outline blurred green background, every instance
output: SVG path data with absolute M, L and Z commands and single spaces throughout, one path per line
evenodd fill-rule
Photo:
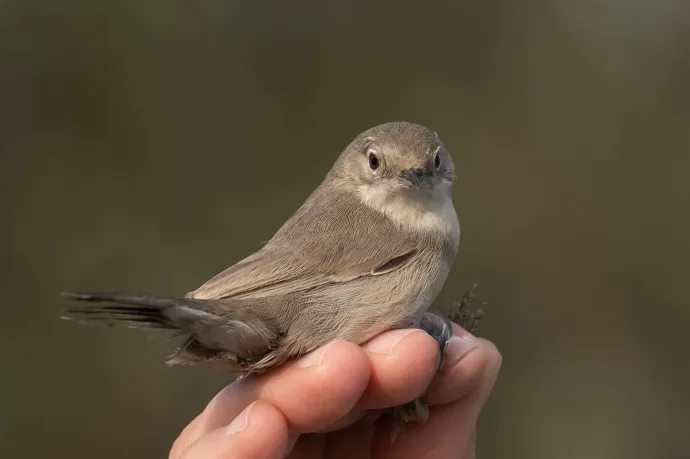
M 0 280 L 3 293 L 0 338 L 0 444 L 2 457 L 139 458 L 165 457 L 175 436 L 231 378 L 207 368 L 168 368 L 163 361 L 175 344 L 131 330 L 84 327 L 58 320 L 64 305 L 57 292 L 70 289 L 129 290 L 180 295 L 261 246 L 321 180 L 341 150 L 359 132 L 382 121 L 409 120 L 437 129 L 459 167 L 454 199 L 464 229 L 459 258 L 437 304 L 448 305 L 476 281 L 480 300 L 490 302 L 481 333 L 496 342 L 505 357 L 502 372 L 479 426 L 480 458 L 549 459 L 684 458 L 690 454 L 688 433 L 690 406 L 690 309 L 687 298 L 690 260 L 690 2 L 679 0 L 569 0 L 377 2 L 353 1 L 39 1 L 0 1 Z

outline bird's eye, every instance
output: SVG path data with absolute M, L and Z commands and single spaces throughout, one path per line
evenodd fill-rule
M 372 152 L 370 152 L 368 156 L 369 165 L 372 170 L 376 170 L 379 166 L 380 163 L 378 158 L 377 155 Z
M 436 170 L 439 170 L 441 165 L 441 162 L 440 157 L 438 153 L 436 153 L 434 161 L 434 165 Z

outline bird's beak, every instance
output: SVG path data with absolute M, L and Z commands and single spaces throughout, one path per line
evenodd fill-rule
M 409 170 L 403 171 L 402 176 L 404 178 L 408 180 L 417 188 L 419 188 L 419 183 L 420 177 L 423 173 L 423 171 L 418 169 L 414 170 Z

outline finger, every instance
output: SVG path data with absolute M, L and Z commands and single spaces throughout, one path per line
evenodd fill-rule
M 201 425 L 200 420 L 204 414 L 202 413 L 186 426 L 174 442 L 169 455 L 169 459 L 176 459 L 180 457 L 183 451 L 187 449 L 195 440 L 199 438 L 202 434 L 197 432 Z
M 476 445 L 477 431 L 476 425 L 470 437 L 468 446 L 464 453 L 461 457 L 463 459 L 476 459 Z
M 400 405 L 410 401 L 420 396 L 424 393 L 436 374 L 439 362 L 438 345 L 434 339 L 421 329 L 405 329 L 386 332 L 380 335 L 363 345 L 371 364 L 371 375 L 368 386 L 357 405 L 357 409 L 377 409 Z
M 253 403 L 242 412 L 228 425 L 219 428 L 198 439 L 180 455 L 180 459 L 237 459 L 249 457 L 259 459 L 278 459 L 283 457 L 288 440 L 288 431 L 287 422 L 278 409 L 267 403 L 258 401 Z
M 299 432 L 314 432 L 322 429 L 349 413 L 366 388 L 370 375 L 370 368 L 368 358 L 359 346 L 345 341 L 335 341 L 318 350 L 308 354 L 293 364 L 288 365 L 278 370 L 275 375 L 268 377 L 259 383 L 257 393 L 260 399 L 270 402 L 280 409 L 290 424 Z
M 255 400 L 261 400 L 271 404 L 280 410 L 287 420 L 290 427 L 299 433 L 317 431 L 326 427 L 348 413 L 353 407 L 366 387 L 370 372 L 369 360 L 360 347 L 346 341 L 335 341 L 295 361 L 264 375 L 254 375 L 225 387 L 211 402 L 196 422 L 196 426 L 188 428 L 189 435 L 196 438 L 229 423 L 238 413 Z
M 447 403 L 459 399 L 476 387 L 487 369 L 500 367 L 501 356 L 494 344 L 486 340 L 475 337 L 458 326 L 455 330 L 455 335 L 448 348 L 445 356 L 443 366 L 435 379 L 429 387 L 424 399 L 431 405 Z
M 456 457 L 459 451 L 464 452 L 463 459 L 471 459 L 474 453 L 475 431 L 477 418 L 493 387 L 500 367 L 500 358 L 484 369 L 476 383 L 464 396 L 455 402 L 431 407 L 430 419 L 425 424 L 417 426 L 407 426 L 391 443 L 391 425 L 389 421 L 380 423 L 374 436 L 373 445 L 374 456 L 384 458 L 398 458 L 402 459 L 424 457 L 430 459 L 452 457 Z
M 368 415 L 370 412 L 363 410 L 355 408 L 345 415 L 339 418 L 334 422 L 318 430 L 318 433 L 328 433 L 342 429 L 356 423 Z

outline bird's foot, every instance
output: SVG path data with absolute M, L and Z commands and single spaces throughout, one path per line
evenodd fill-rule
M 447 315 L 441 316 L 431 313 L 424 314 L 418 326 L 425 331 L 437 341 L 440 355 L 439 372 L 442 367 L 445 354 L 449 344 L 454 334 L 452 322 L 456 323 L 472 334 L 476 334 L 480 322 L 484 313 L 481 306 L 474 312 L 469 311 L 474 300 L 477 284 L 473 284 L 471 288 L 460 302 L 454 303 Z M 429 406 L 421 397 L 410 402 L 393 408 L 391 413 L 393 418 L 392 441 L 396 438 L 404 424 L 423 424 L 429 419 Z

